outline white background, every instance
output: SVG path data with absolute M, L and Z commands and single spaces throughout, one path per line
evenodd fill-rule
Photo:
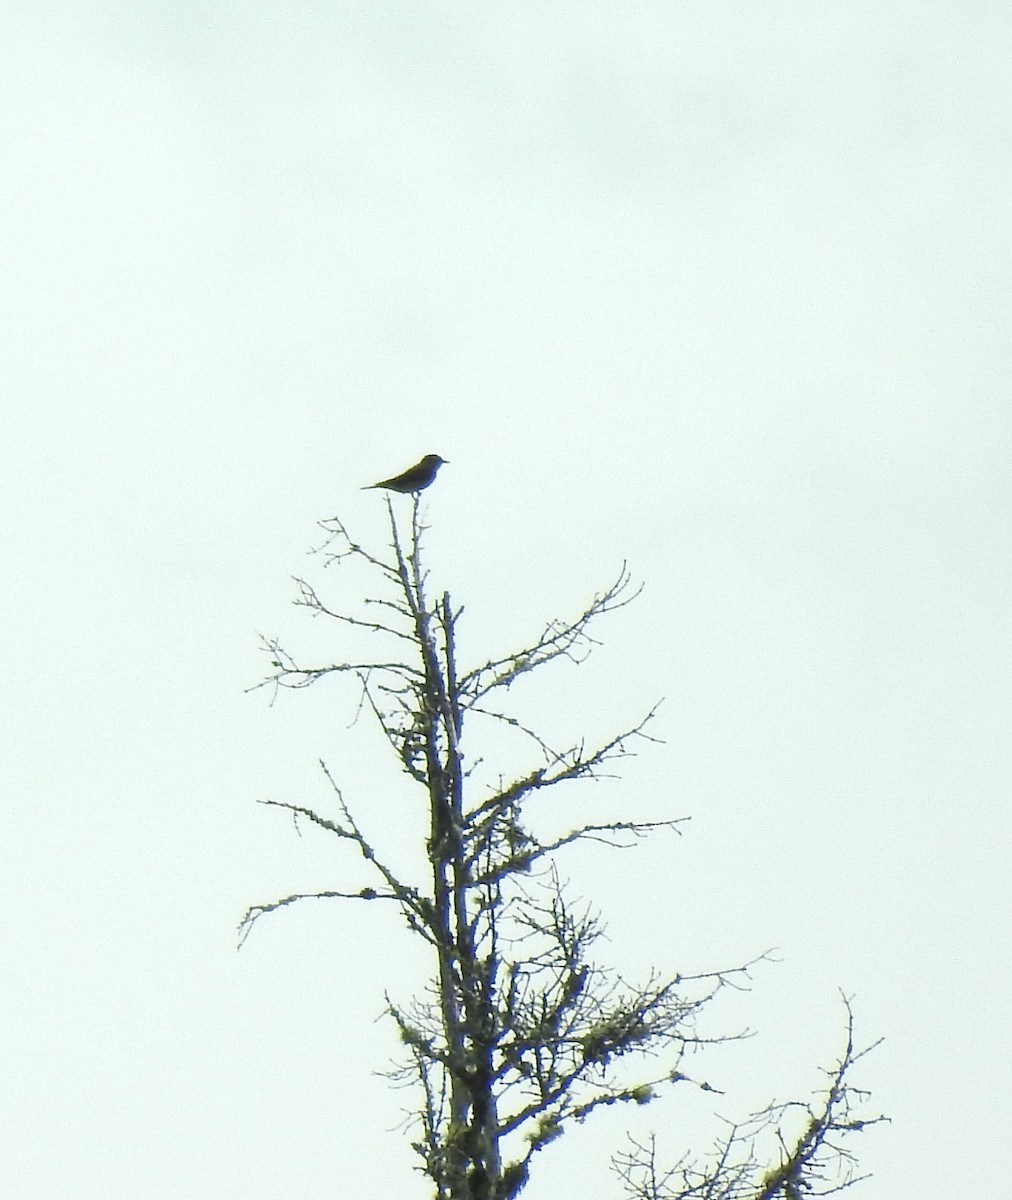
M 598 628 L 604 646 L 584 666 L 554 669 L 515 693 L 516 708 L 558 739 L 615 731 L 665 696 L 651 746 L 614 780 L 560 798 L 566 815 L 691 819 L 682 834 L 621 854 L 574 854 L 563 865 L 576 894 L 599 901 L 610 928 L 600 956 L 630 972 L 727 966 L 774 947 L 781 962 L 756 969 L 751 993 L 713 1011 L 713 1032 L 749 1025 L 757 1037 L 692 1064 L 725 1097 L 681 1092 L 635 1116 L 676 1157 L 752 1106 L 812 1091 L 841 1048 L 841 990 L 853 995 L 860 1042 L 887 1039 L 855 1076 L 894 1121 L 857 1139 L 865 1199 L 1002 1194 L 1010 1052 L 1009 782 L 1010 156 L 1010 16 L 1002 4 L 803 4 L 46 4 L 8 4 L 2 24 L 3 579 L 2 1032 L 0 1191 L 16 1199 L 427 1197 L 398 1116 L 412 1101 L 377 1075 L 396 1052 L 382 992 L 407 999 L 425 975 L 409 941 L 381 906 L 307 905 L 266 918 L 238 954 L 234 929 L 246 906 L 293 891 L 368 881 L 339 847 L 254 802 L 330 803 L 315 760 L 324 756 L 378 843 L 409 864 L 420 804 L 340 684 L 285 696 L 270 709 L 255 632 L 278 633 L 310 658 L 342 658 L 339 632 L 289 607 L 290 575 L 314 571 L 315 520 L 338 513 L 376 550 L 385 538 L 382 494 L 358 490 L 433 451 L 450 460 L 426 498 L 433 583 L 466 605 L 460 648 L 469 664 L 515 647 L 552 617 L 575 615 L 627 558 L 644 595 Z M 622 1146 L 626 1115 L 610 1113 L 543 1152 L 525 1196 L 618 1197 L 606 1160 Z

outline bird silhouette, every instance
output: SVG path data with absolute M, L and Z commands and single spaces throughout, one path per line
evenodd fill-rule
M 417 493 L 430 485 L 435 478 L 439 468 L 446 461 L 436 454 L 428 454 L 416 464 L 400 474 L 362 489 L 383 488 L 402 493 Z

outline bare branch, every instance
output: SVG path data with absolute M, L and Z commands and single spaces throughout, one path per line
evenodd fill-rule
M 390 581 L 396 582 L 398 578 L 396 568 L 382 559 L 369 552 L 352 538 L 341 520 L 336 516 L 316 523 L 328 535 L 322 544 L 312 549 L 310 553 L 323 555 L 326 567 L 340 564 L 350 559 L 357 559 L 376 569 Z
M 482 887 L 509 874 L 520 872 L 527 873 L 540 860 L 577 841 L 583 840 L 597 842 L 615 849 L 627 849 L 653 831 L 666 829 L 681 833 L 680 826 L 691 819 L 687 817 L 662 821 L 646 822 L 617 822 L 584 825 L 547 843 L 541 843 L 528 834 L 522 846 L 510 853 L 490 869 L 474 874 L 469 886 Z M 633 841 L 617 839 L 620 834 L 630 834 Z
M 238 927 L 238 949 L 244 944 L 251 931 L 254 924 L 261 916 L 302 900 L 315 899 L 338 899 L 365 900 L 388 899 L 398 901 L 402 898 L 392 893 L 379 892 L 372 888 L 364 887 L 356 891 L 340 891 L 330 890 L 308 893 L 295 893 L 271 902 L 249 906 Z
M 304 578 L 292 577 L 298 589 L 298 597 L 294 602 L 297 607 L 307 608 L 315 615 L 323 615 L 350 626 L 368 631 L 389 635 L 413 644 L 413 637 L 411 633 L 387 624 L 367 620 L 333 610 L 325 605 L 314 588 Z M 400 613 L 404 611 L 388 601 L 385 605 Z
M 358 849 L 361 855 L 380 876 L 386 885 L 386 891 L 365 888 L 349 893 L 350 897 L 367 899 L 390 898 L 398 902 L 410 928 L 421 935 L 433 945 L 439 941 L 439 932 L 434 923 L 433 904 L 415 888 L 401 881 L 393 871 L 382 861 L 355 822 L 338 787 L 325 763 L 320 759 L 320 765 L 337 799 L 342 815 L 342 822 L 336 822 L 320 815 L 310 808 L 282 801 L 262 800 L 261 804 L 286 810 L 297 817 L 301 816 L 323 829 L 353 843 Z M 256 911 L 250 910 L 239 926 L 244 940 L 253 921 L 257 917 L 300 898 L 295 895 L 282 902 L 256 906 Z M 326 893 L 311 893 L 313 897 Z M 344 893 L 332 893 L 336 896 Z
M 588 606 L 574 621 L 551 621 L 536 640 L 524 649 L 497 660 L 493 660 L 461 677 L 459 685 L 462 696 L 472 703 L 497 688 L 510 686 L 519 676 L 562 656 L 580 662 L 595 643 L 586 630 L 597 617 L 618 609 L 632 602 L 642 592 L 642 586 L 630 592 L 631 576 L 624 562 L 614 583 L 602 593 L 596 595 Z
M 656 715 L 659 705 L 655 705 L 636 725 L 611 738 L 589 754 L 581 746 L 573 747 L 559 755 L 553 763 L 533 771 L 504 790 L 478 805 L 471 813 L 472 818 L 478 818 L 512 805 L 529 793 L 582 777 L 591 776 L 608 761 L 631 755 L 628 743 L 637 738 L 656 741 L 645 732 L 645 727 Z
M 860 1051 L 855 1051 L 853 1037 L 853 1015 L 850 998 L 842 994 L 847 1016 L 845 1050 L 835 1067 L 825 1071 L 830 1081 L 821 1105 L 815 1108 L 795 1102 L 783 1105 L 779 1110 L 777 1137 L 784 1154 L 781 1164 L 768 1172 L 755 1196 L 755 1200 L 794 1200 L 802 1195 L 828 1195 L 841 1191 L 859 1181 L 854 1174 L 854 1158 L 848 1147 L 835 1140 L 888 1120 L 882 1115 L 859 1118 L 852 1112 L 856 1103 L 867 1099 L 867 1093 L 857 1089 L 849 1082 L 848 1075 L 854 1065 L 879 1045 L 882 1039 Z M 806 1118 L 802 1132 L 791 1142 L 781 1128 L 783 1119 L 791 1110 L 802 1108 Z
M 257 683 L 244 690 L 248 693 L 271 684 L 276 688 L 300 689 L 309 686 L 325 676 L 332 674 L 369 674 L 379 672 L 409 680 L 418 672 L 408 664 L 392 661 L 338 663 L 312 667 L 303 667 L 283 648 L 278 640 L 261 635 L 261 650 L 270 655 L 273 672 Z
M 849 1075 L 855 1065 L 879 1043 L 855 1053 L 853 1041 L 853 1019 L 849 998 L 843 997 L 847 1018 L 846 1048 L 836 1066 L 826 1072 L 830 1082 L 819 1104 L 811 1106 L 797 1102 L 770 1106 L 741 1123 L 727 1123 L 728 1131 L 716 1146 L 712 1162 L 700 1166 L 687 1156 L 668 1169 L 659 1168 L 655 1138 L 646 1143 L 631 1142 L 632 1149 L 614 1159 L 614 1165 L 628 1195 L 636 1200 L 689 1200 L 698 1196 L 719 1200 L 798 1200 L 802 1197 L 826 1196 L 844 1190 L 861 1180 L 854 1173 L 854 1156 L 840 1139 L 888 1119 L 882 1116 L 862 1117 L 855 1115 L 855 1106 L 867 1100 L 867 1094 L 850 1083 Z M 780 1152 L 777 1165 L 764 1167 L 760 1143 L 771 1137 Z M 788 1122 L 794 1125 L 796 1133 L 787 1133 Z

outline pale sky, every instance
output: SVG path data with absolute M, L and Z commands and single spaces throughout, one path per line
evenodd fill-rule
M 860 1043 L 886 1038 L 855 1078 L 894 1122 L 856 1140 L 865 1200 L 1005 1192 L 1006 1099 L 1012 1062 L 1009 684 L 1012 182 L 1012 15 L 999 4 L 368 4 L 10 3 L 0 21 L 3 232 L 3 729 L 0 1193 L 22 1200 L 276 1200 L 429 1195 L 398 1122 L 411 1098 L 379 1076 L 397 1050 L 382 998 L 420 989 L 426 964 L 379 906 L 302 906 L 265 919 L 239 954 L 234 930 L 246 906 L 293 891 L 365 882 L 336 846 L 255 803 L 266 797 L 325 807 L 321 755 L 392 855 L 407 854 L 418 802 L 340 684 L 266 702 L 258 630 L 322 659 L 342 657 L 338 633 L 290 607 L 291 575 L 314 571 L 315 520 L 339 513 L 363 542 L 383 548 L 381 494 L 358 490 L 434 451 L 450 461 L 426 496 L 432 580 L 466 606 L 461 649 L 471 664 L 519 645 L 553 617 L 575 615 L 627 559 L 644 595 L 600 626 L 596 657 L 516 690 L 517 711 L 561 739 L 617 730 L 664 696 L 653 747 L 549 817 L 691 818 L 683 833 L 621 855 L 575 854 L 562 865 L 575 893 L 599 902 L 611 934 L 601 953 L 627 972 L 721 968 L 776 948 L 747 995 L 711 1013 L 715 1032 L 748 1023 L 756 1038 L 697 1067 L 726 1097 L 672 1095 L 635 1116 L 676 1158 L 750 1107 L 815 1090 L 841 1046 L 840 988 L 853 997 Z M 620 1197 L 605 1167 L 631 1122 L 611 1112 L 542 1153 L 524 1197 Z

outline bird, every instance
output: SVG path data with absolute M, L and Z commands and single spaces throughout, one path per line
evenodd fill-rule
M 397 476 L 379 482 L 362 489 L 384 488 L 401 493 L 417 493 L 430 485 L 434 480 L 440 466 L 447 462 L 437 454 L 428 454 L 416 464 Z

